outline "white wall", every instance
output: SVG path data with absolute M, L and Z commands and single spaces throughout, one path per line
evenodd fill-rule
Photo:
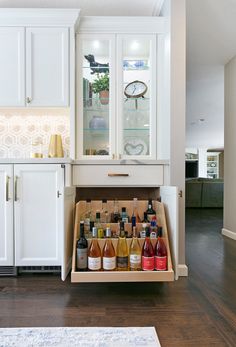
M 224 158 L 224 217 L 223 228 L 222 233 L 236 240 L 236 171 L 236 104 L 236 55 L 225 67 L 225 135 Z
M 203 65 L 195 66 L 195 72 L 191 71 L 187 72 L 187 96 L 186 127 L 186 147 L 207 148 L 224 148 L 224 66 L 223 65 Z M 205 119 L 205 121 L 201 123 L 200 119 Z

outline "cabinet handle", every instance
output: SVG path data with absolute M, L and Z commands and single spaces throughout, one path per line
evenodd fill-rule
M 9 193 L 9 187 L 10 177 L 8 176 L 6 176 L 6 201 L 9 201 L 10 200 Z
M 108 173 L 108 177 L 128 177 L 129 175 L 130 174 L 124 173 Z
M 27 97 L 26 100 L 27 104 L 31 103 L 32 99 L 33 98 Z
M 112 154 L 112 158 L 114 161 L 115 157 L 115 154 Z
M 57 192 L 57 198 L 58 198 L 63 194 L 61 193 L 60 193 L 59 189 Z
M 16 176 L 15 177 L 14 187 L 15 185 L 14 189 L 15 187 L 14 191 L 15 190 L 14 200 L 17 201 L 18 201 L 17 190 L 17 186 L 18 178 L 20 177 Z

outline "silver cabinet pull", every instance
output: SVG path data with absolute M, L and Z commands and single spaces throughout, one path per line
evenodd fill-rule
M 59 189 L 57 192 L 57 198 L 58 198 L 63 194 L 61 193 L 60 193 Z
M 26 98 L 26 102 L 27 104 L 31 103 L 32 99 L 33 98 L 28 97 Z
M 14 187 L 14 194 L 15 192 L 14 196 L 14 200 L 17 201 L 18 201 L 17 190 L 17 186 L 18 182 L 17 184 L 19 177 L 17 176 L 15 176 Z
M 127 173 L 108 173 L 108 177 L 127 177 L 130 175 Z
M 9 201 L 10 200 L 9 193 L 9 189 L 10 177 L 8 176 L 6 176 L 6 201 Z

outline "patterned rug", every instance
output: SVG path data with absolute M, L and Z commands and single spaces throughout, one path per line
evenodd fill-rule
M 138 327 L 116 328 L 109 327 L 95 328 L 66 328 L 62 327 L 60 328 L 0 328 L 0 347 L 78 347 L 161 347 L 154 327 Z

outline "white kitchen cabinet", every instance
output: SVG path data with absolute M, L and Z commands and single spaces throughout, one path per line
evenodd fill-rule
M 160 154 L 165 138 L 163 134 L 165 130 L 165 123 L 162 119 L 164 116 L 162 110 L 164 100 L 162 93 L 165 77 L 163 73 L 164 46 L 163 35 L 165 28 L 162 21 L 152 19 L 149 23 L 143 18 L 138 20 L 142 31 L 138 31 L 137 27 L 131 19 L 117 18 L 103 18 L 103 24 L 98 17 L 90 18 L 85 17 L 81 22 L 76 41 L 77 91 L 77 107 L 76 111 L 77 127 L 76 159 L 91 161 L 95 160 L 155 160 L 162 159 Z
M 26 28 L 26 101 L 29 106 L 69 106 L 69 32 L 68 28 L 50 28 Z
M 0 106 L 13 106 L 13 107 L 25 105 L 25 36 L 23 27 L 0 27 L 0 95 Z
M 63 204 L 64 170 L 58 165 L 23 164 L 21 165 L 14 165 L 14 215 L 15 237 L 15 266 L 27 266 L 61 265 L 61 259 L 62 257 L 61 250 L 63 242 Z
M 13 266 L 14 264 L 13 231 L 13 165 L 0 165 L 0 266 Z
M 0 8 L 0 15 L 0 106 L 7 107 L 25 106 L 34 107 L 68 107 L 71 103 L 71 113 L 74 113 L 74 57 L 75 53 L 74 48 L 74 31 L 78 22 L 80 10 L 76 9 L 14 9 Z

